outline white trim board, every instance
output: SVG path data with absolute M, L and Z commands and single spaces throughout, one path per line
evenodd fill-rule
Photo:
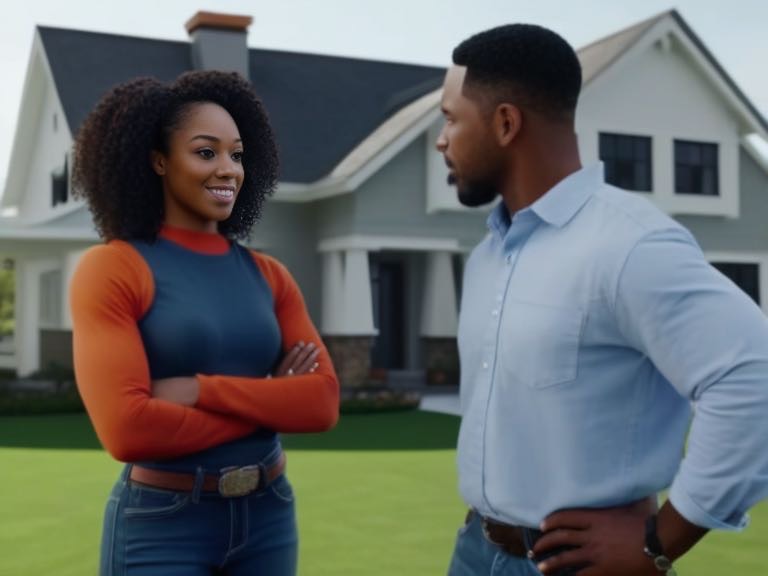
M 361 235 L 349 235 L 322 240 L 318 245 L 317 250 L 321 252 L 356 250 L 374 251 L 388 250 L 434 252 L 447 252 L 460 253 L 464 251 L 460 246 L 458 240 L 449 238 L 436 238 L 373 236 Z

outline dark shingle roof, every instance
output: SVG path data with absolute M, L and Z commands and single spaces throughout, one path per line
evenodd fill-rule
M 315 181 L 326 175 L 359 143 L 392 114 L 415 99 L 439 87 L 445 71 L 439 68 L 309 54 L 250 49 L 250 68 L 251 80 L 269 112 L 280 146 L 283 181 L 306 183 Z M 40 27 L 39 31 L 70 128 L 74 133 L 100 97 L 113 85 L 137 76 L 154 76 L 161 80 L 169 80 L 192 68 L 190 43 L 167 41 L 45 27 Z

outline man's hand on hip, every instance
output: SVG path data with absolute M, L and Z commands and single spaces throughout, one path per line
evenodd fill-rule
M 655 502 L 649 499 L 628 506 L 602 509 L 578 509 L 558 511 L 547 517 L 542 524 L 543 535 L 536 543 L 533 549 L 536 557 L 544 556 L 548 551 L 562 547 L 573 547 L 538 563 L 538 568 L 545 576 L 556 575 L 559 571 L 569 567 L 585 566 L 577 572 L 577 576 L 660 576 L 651 559 L 644 554 L 644 529 L 646 517 L 655 512 Z

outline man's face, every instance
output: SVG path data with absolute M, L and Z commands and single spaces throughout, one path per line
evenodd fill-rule
M 490 114 L 484 114 L 478 102 L 465 96 L 463 86 L 466 71 L 466 67 L 454 66 L 448 70 L 445 78 L 441 106 L 445 121 L 443 128 L 436 142 L 437 150 L 441 152 L 450 171 L 448 181 L 450 185 L 456 184 L 459 202 L 467 206 L 481 206 L 494 200 L 499 192 L 501 168 L 500 154 L 493 141 Z

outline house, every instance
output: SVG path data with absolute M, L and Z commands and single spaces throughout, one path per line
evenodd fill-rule
M 187 23 L 190 42 L 175 42 L 43 27 L 36 30 L 2 207 L 17 206 L 17 217 L 0 221 L 0 260 L 14 260 L 17 280 L 15 355 L 8 362 L 23 376 L 51 362 L 69 363 L 71 355 L 71 320 L 66 306 L 68 281 L 82 251 L 98 241 L 86 208 L 70 197 L 69 176 L 72 138 L 89 110 L 109 86 L 141 74 L 168 80 L 191 68 L 228 68 L 247 75 L 265 101 L 279 141 L 283 166 L 280 185 L 250 243 L 284 261 L 297 279 L 346 385 L 360 385 L 378 377 L 392 384 L 421 382 L 428 373 L 437 381 L 455 382 L 457 305 L 463 259 L 484 234 L 487 209 L 461 208 L 446 181 L 447 169 L 433 145 L 442 124 L 439 105 L 443 69 L 438 68 L 246 48 L 246 33 L 251 18 L 200 12 Z M 668 11 L 580 49 L 584 85 L 576 127 L 585 164 L 603 159 L 608 180 L 649 198 L 692 230 L 710 259 L 768 311 L 768 162 L 754 149 L 750 137 L 768 138 L 768 124 L 676 11 Z

